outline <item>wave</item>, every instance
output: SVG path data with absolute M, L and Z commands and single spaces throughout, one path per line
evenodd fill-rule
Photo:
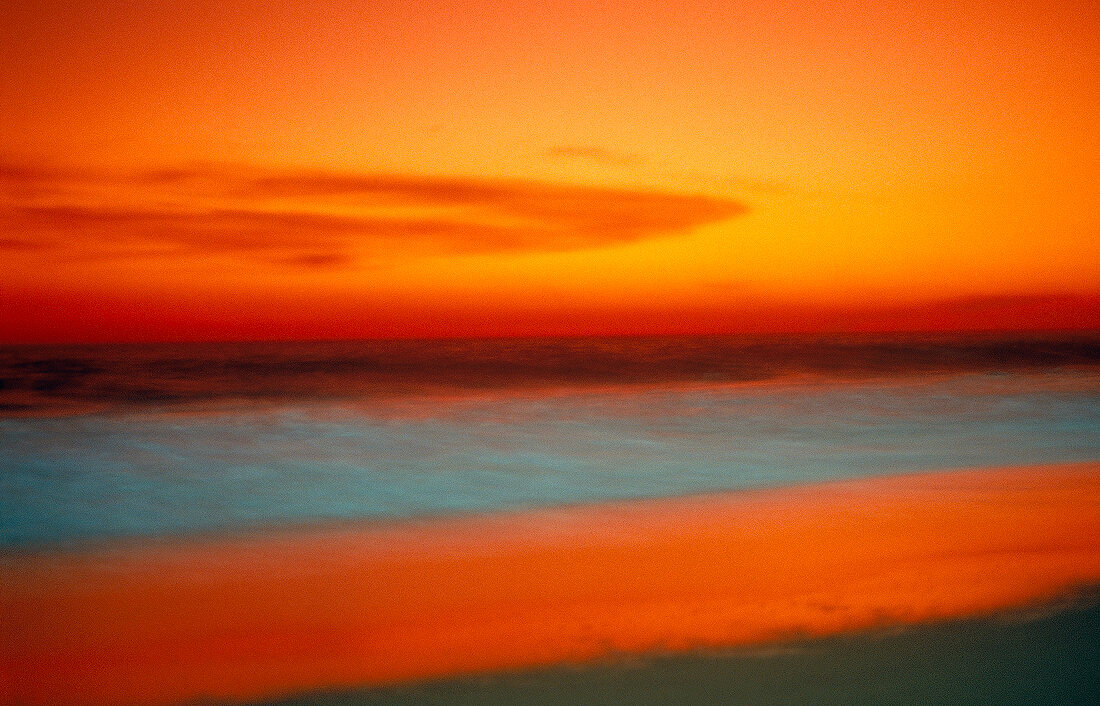
M 1067 335 L 870 336 L 761 338 L 740 336 L 314 342 L 13 346 L 0 348 L 0 416 L 54 415 L 100 409 L 142 409 L 234 401 L 271 402 L 393 397 L 423 394 L 462 394 L 476 391 L 679 383 L 749 383 L 793 377 L 854 378 L 1100 368 L 1100 333 Z

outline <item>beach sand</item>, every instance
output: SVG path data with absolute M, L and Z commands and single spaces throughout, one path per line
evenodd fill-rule
M 234 536 L 116 542 L 60 551 L 24 551 L 0 556 L 4 662 L 0 696 L 10 703 L 161 703 L 195 698 L 246 699 L 317 688 L 381 684 L 645 653 L 755 644 L 980 614 L 1054 598 L 1066 591 L 1100 582 L 1100 462 L 1080 464 L 928 473 L 704 496 L 557 508 L 386 524 L 329 526 Z

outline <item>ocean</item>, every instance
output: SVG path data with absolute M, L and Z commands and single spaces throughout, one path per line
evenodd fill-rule
M 984 337 L 758 339 L 730 337 L 15 347 L 0 349 L 0 546 L 45 545 L 129 536 L 159 536 L 344 520 L 388 519 L 636 498 L 652 498 L 919 471 L 1100 459 L 1100 340 L 1094 337 L 1025 339 Z
M 383 538 L 393 528 L 477 526 L 478 518 L 513 517 L 529 531 L 541 512 L 720 497 L 898 478 L 984 469 L 1094 464 L 1100 460 L 1100 336 L 1093 334 L 986 334 L 918 336 L 696 337 L 115 345 L 0 347 L 0 576 L 30 597 L 40 567 L 82 556 L 106 572 L 116 551 L 182 545 L 192 554 L 219 542 L 308 535 L 335 528 Z M 710 676 L 764 670 L 744 683 L 755 701 L 782 701 L 783 690 L 768 692 L 768 669 L 799 671 L 788 657 L 700 657 L 689 644 L 656 661 L 529 672 L 521 669 L 559 662 L 562 655 L 476 668 L 483 681 L 464 681 L 462 666 L 423 672 L 457 682 L 422 682 L 423 676 L 359 688 L 346 674 L 247 690 L 210 688 L 210 698 L 288 697 L 412 702 L 430 692 L 432 702 L 500 700 L 519 684 L 532 685 L 523 700 L 586 702 L 577 693 L 616 683 L 673 698 L 683 671 Z M 811 643 L 803 676 L 853 649 L 862 655 L 911 651 L 932 658 L 945 634 L 990 635 L 986 621 L 916 629 L 893 643 L 871 633 L 858 648 L 838 637 Z M 48 702 L 29 665 L 46 670 L 44 629 L 30 618 L 6 638 L 27 672 L 13 676 L 13 702 Z M 1048 635 L 1049 620 L 1094 624 L 1096 611 L 1077 603 L 1044 622 L 1013 622 L 1010 632 Z M 1050 648 L 1065 667 L 1096 656 L 1094 638 L 1076 652 Z M 193 690 L 165 696 L 119 696 L 119 702 L 156 703 L 207 693 Z M 1058 535 L 1082 551 L 1095 549 L 1076 524 Z M 1089 552 L 1076 561 L 1073 577 L 1100 575 L 1100 567 Z M 1095 694 L 1095 670 L 1084 673 L 1074 694 Z M 166 594 L 168 603 L 195 599 L 177 586 Z M 75 686 L 62 700 L 97 702 Z M 1090 581 L 1066 581 L 1072 591 L 1092 590 Z M 884 620 L 861 618 L 852 625 L 890 623 L 889 609 Z M 708 688 L 698 677 L 684 698 Z M 27 597 L 18 607 L 31 616 L 35 599 Z M 427 537 L 451 536 L 459 530 L 432 530 Z M 326 686 L 359 690 L 317 693 Z

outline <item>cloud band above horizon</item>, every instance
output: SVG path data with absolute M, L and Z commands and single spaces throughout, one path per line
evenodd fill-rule
M 64 260 L 175 259 L 214 255 L 310 269 L 364 266 L 424 255 L 575 251 L 612 246 L 672 235 L 745 214 L 747 207 L 736 201 L 704 196 L 500 180 L 235 168 L 225 165 L 119 174 L 7 167 L 0 170 L 4 190 L 0 210 L 0 223 L 8 236 L 0 241 L 0 253 L 33 252 L 39 258 Z

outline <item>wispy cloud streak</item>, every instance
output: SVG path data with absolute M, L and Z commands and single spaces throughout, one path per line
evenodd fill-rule
M 618 245 L 679 233 L 741 215 L 747 208 L 737 202 L 704 196 L 557 185 L 530 182 L 303 171 L 277 171 L 218 166 L 160 170 L 133 174 L 83 173 L 0 164 L 0 226 L 8 236 L 0 240 L 0 251 L 43 251 L 63 259 L 163 258 L 226 254 L 309 269 L 340 267 L 420 255 L 569 251 Z
M 577 159 L 614 165 L 623 166 L 637 163 L 641 161 L 640 157 L 633 153 L 594 146 L 576 145 L 566 145 L 552 148 L 545 154 L 550 157 L 572 159 Z

